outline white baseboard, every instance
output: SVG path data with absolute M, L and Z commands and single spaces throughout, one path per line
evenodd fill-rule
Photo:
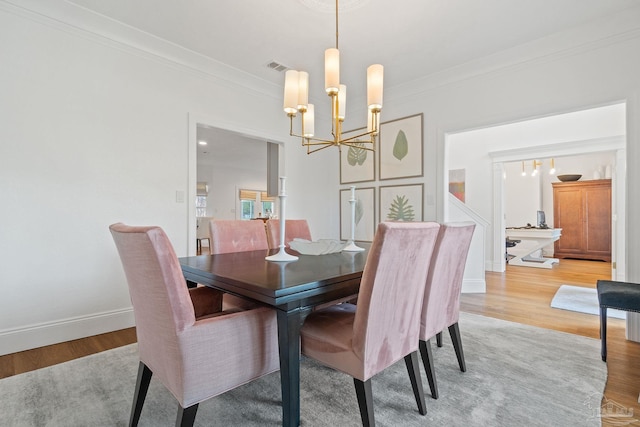
M 58 321 L 49 322 L 8 330 L 0 330 L 0 355 L 8 354 L 58 343 L 131 327 L 135 325 L 132 308 L 127 308 L 72 318 L 63 319 Z
M 486 260 L 485 265 L 485 271 L 500 272 L 504 272 L 505 268 L 503 264 L 499 261 L 494 262 L 491 260 Z
M 471 279 L 469 280 L 464 280 L 462 286 L 462 293 L 486 293 L 486 281 L 481 279 Z

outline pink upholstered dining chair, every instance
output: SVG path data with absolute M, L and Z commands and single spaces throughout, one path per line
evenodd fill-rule
M 353 377 L 363 426 L 373 426 L 375 422 L 373 408 L 371 378 L 404 357 L 420 414 L 427 414 L 419 369 L 418 346 L 420 317 L 427 274 L 439 228 L 438 223 L 398 222 L 383 222 L 378 225 L 362 276 L 357 305 L 341 304 L 311 313 L 306 319 L 301 329 L 301 343 L 302 353 L 329 367 L 343 372 Z
M 211 246 L 211 254 L 229 253 L 236 252 L 260 250 L 269 250 L 264 221 L 254 220 L 211 220 L 209 224 L 210 228 Z
M 448 327 L 461 372 L 467 372 L 464 357 L 460 332 L 458 324 L 460 307 L 460 296 L 466 261 L 475 226 L 473 222 L 442 223 L 435 247 L 425 289 L 420 328 L 420 351 L 430 387 L 431 394 L 434 399 L 438 399 L 438 392 L 434 369 L 430 343 L 430 339 L 435 335 L 440 335 L 444 329 Z M 441 336 L 438 340 L 441 347 Z
M 218 220 L 214 219 L 209 222 L 210 238 L 210 251 L 212 255 L 228 253 L 269 249 L 264 222 L 259 220 Z M 223 302 L 223 309 L 230 310 L 237 308 L 246 309 L 257 306 L 254 302 L 236 296 L 225 292 Z
M 114 223 L 110 228 L 125 271 L 134 312 L 140 362 L 129 426 L 137 426 L 152 375 L 156 376 L 178 401 L 179 407 L 176 426 L 192 426 L 199 403 L 279 369 L 276 315 L 274 311 L 265 307 L 246 310 L 219 311 L 222 305 L 222 294 L 215 290 L 203 287 L 188 289 L 173 247 L 160 227 L 135 227 Z
M 285 246 L 288 248 L 291 241 L 296 238 L 312 240 L 310 231 L 307 220 L 293 219 L 287 219 L 285 222 Z M 280 244 L 280 221 L 277 219 L 269 219 L 266 223 L 267 238 L 270 249 L 278 249 Z

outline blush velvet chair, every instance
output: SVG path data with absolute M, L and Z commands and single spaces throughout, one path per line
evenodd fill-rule
M 212 220 L 209 224 L 210 228 L 211 246 L 211 254 L 216 254 L 260 250 L 268 250 L 269 248 L 265 227 L 265 225 L 262 221 L 240 220 Z
M 439 228 L 438 223 L 396 222 L 384 222 L 379 224 L 363 271 L 357 305 L 341 304 L 311 313 L 306 319 L 301 329 L 301 346 L 303 354 L 327 366 L 353 376 L 363 426 L 375 426 L 372 396 L 371 378 L 404 357 L 420 414 L 427 414 L 419 369 L 418 344 L 422 303 L 429 265 Z
M 288 248 L 291 241 L 296 238 L 308 240 L 312 240 L 310 231 L 307 220 L 294 219 L 290 220 L 288 218 L 285 222 L 285 246 Z M 280 221 L 277 219 L 269 219 L 266 223 L 267 238 L 270 249 L 278 249 L 280 244 Z
M 434 399 L 438 399 L 438 391 L 434 371 L 430 340 L 435 335 L 439 335 L 447 327 L 450 334 L 461 371 L 465 372 L 466 368 L 458 323 L 459 315 L 461 289 L 467 256 L 475 227 L 475 223 L 469 222 L 442 224 L 435 247 L 427 280 L 420 324 L 420 351 L 430 387 L 431 394 Z M 437 342 L 441 343 L 441 337 Z
M 262 250 L 266 252 L 269 248 L 266 235 L 265 226 L 262 221 L 248 220 L 214 220 L 209 221 L 210 239 L 210 252 L 212 255 L 247 251 Z M 226 293 L 225 292 L 223 302 L 223 309 L 230 310 L 237 308 L 246 309 L 258 306 L 254 302 Z
M 230 312 L 220 311 L 222 294 L 217 291 L 203 287 L 188 289 L 173 247 L 160 227 L 134 227 L 115 223 L 109 226 L 125 271 L 134 312 L 140 362 L 129 426 L 137 426 L 152 375 L 156 376 L 178 401 L 179 407 L 176 426 L 192 426 L 199 403 L 279 369 L 276 314 L 272 309 L 258 308 L 244 311 L 234 310 Z

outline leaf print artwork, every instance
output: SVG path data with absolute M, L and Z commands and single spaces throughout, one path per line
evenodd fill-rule
M 393 148 L 393 156 L 401 161 L 408 153 L 408 141 L 405 133 L 403 130 L 399 130 L 398 134 L 397 134 Z
M 387 219 L 391 220 L 400 221 L 414 221 L 415 216 L 413 206 L 409 204 L 409 200 L 403 195 L 397 195 L 389 207 L 389 211 L 387 215 Z
M 362 200 L 358 198 L 355 205 L 355 224 L 359 224 L 359 223 L 362 218 L 364 214 L 364 208 Z
M 347 153 L 347 161 L 350 166 L 363 165 L 367 157 L 367 150 L 363 148 L 364 143 L 358 143 L 357 146 L 350 146 Z

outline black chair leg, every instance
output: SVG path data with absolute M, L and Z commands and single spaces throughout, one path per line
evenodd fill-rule
M 437 347 L 441 347 L 443 346 L 442 337 L 442 332 L 440 332 L 436 334 L 436 341 Z
M 129 426 L 134 427 L 138 425 L 139 420 L 152 375 L 152 371 L 142 362 L 140 362 L 138 372 L 132 407 L 130 418 Z
M 606 362 L 607 354 L 606 338 L 607 318 L 607 307 L 600 307 L 600 326 L 601 348 L 601 355 L 602 361 Z
M 435 373 L 432 354 L 430 340 L 425 341 L 421 340 L 419 342 L 419 347 L 422 359 L 429 385 L 432 398 L 437 400 L 439 395 L 438 392 L 437 383 L 435 377 Z
M 425 416 L 427 412 L 424 393 L 419 368 L 419 361 L 417 351 L 411 353 L 404 358 L 408 373 L 411 381 L 412 387 L 418 408 L 420 414 Z
M 461 372 L 466 372 L 466 367 L 462 345 L 461 337 L 458 324 L 457 322 L 448 327 L 453 344 L 454 348 L 458 361 Z
M 355 378 L 354 379 L 354 383 L 359 407 L 362 421 L 363 427 L 371 427 L 375 426 L 375 421 L 374 417 L 372 393 L 371 379 L 364 382 Z
M 192 427 L 194 424 L 196 414 L 198 408 L 198 404 L 195 404 L 187 408 L 183 408 L 180 404 L 176 421 L 176 427 Z

